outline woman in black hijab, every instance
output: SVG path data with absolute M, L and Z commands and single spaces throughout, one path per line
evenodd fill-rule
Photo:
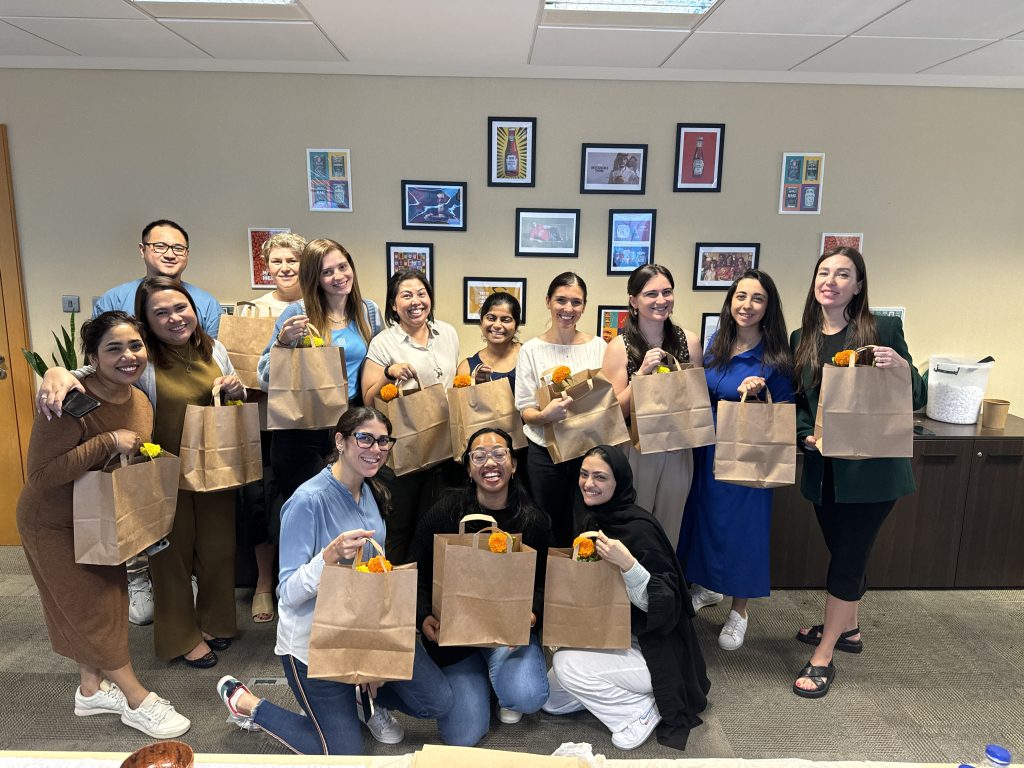
M 631 604 L 632 646 L 626 650 L 560 650 L 555 653 L 549 679 L 552 694 L 543 709 L 555 715 L 588 709 L 612 731 L 612 743 L 623 751 L 640 746 L 656 728 L 660 744 L 684 750 L 690 730 L 702 722 L 698 714 L 705 709 L 710 685 L 702 656 L 691 622 L 694 615 L 686 584 L 672 544 L 651 514 L 634 503 L 636 496 L 628 460 L 618 448 L 599 445 L 585 454 L 580 474 L 577 500 L 590 520 L 584 527 L 601 531 L 595 547 L 599 556 L 620 568 Z

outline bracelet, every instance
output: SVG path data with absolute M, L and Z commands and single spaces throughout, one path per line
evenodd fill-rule
M 389 374 L 390 364 L 384 367 L 384 375 L 387 380 L 392 381 L 397 381 L 397 377 Z
M 280 333 L 279 333 L 276 338 L 276 343 L 278 346 L 287 347 L 288 345 L 284 343 L 281 339 L 281 337 Z

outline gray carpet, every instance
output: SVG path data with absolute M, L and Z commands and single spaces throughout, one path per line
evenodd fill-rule
M 794 676 L 809 656 L 809 647 L 792 639 L 797 625 L 820 622 L 822 593 L 780 590 L 769 599 L 751 601 L 747 643 L 737 652 L 724 652 L 717 647 L 717 633 L 729 610 L 724 604 L 702 611 L 696 620 L 713 687 L 704 725 L 692 732 L 685 754 L 659 746 L 653 739 L 629 755 L 638 758 L 709 757 L 767 758 L 788 757 L 829 760 L 875 760 L 921 762 L 978 762 L 985 743 L 995 741 L 1011 749 L 1018 763 L 1024 756 L 1024 591 L 900 591 L 868 593 L 862 613 L 865 652 L 858 656 L 837 653 L 837 683 L 825 700 L 801 700 L 789 691 Z M 0 547 L 0 723 L 0 749 L 133 751 L 148 740 L 113 717 L 76 718 L 71 709 L 77 678 L 74 664 L 50 651 L 37 594 L 20 547 Z M 194 723 L 183 739 L 202 753 L 282 753 L 282 746 L 261 734 L 240 731 L 224 723 L 225 711 L 213 688 L 221 675 L 231 673 L 245 681 L 282 674 L 273 650 L 275 625 L 254 625 L 248 615 L 250 592 L 238 590 L 240 637 L 214 669 L 201 671 L 159 661 L 152 656 L 152 627 L 130 627 L 130 642 L 135 667 L 142 682 L 175 704 Z M 586 741 L 611 759 L 626 756 L 612 746 L 608 732 L 590 714 L 556 717 L 538 713 L 511 727 L 496 722 L 480 747 L 549 753 L 564 741 Z M 439 740 L 433 722 L 401 717 L 407 731 L 406 743 L 391 748 L 366 739 L 367 754 L 402 753 Z M 258 684 L 253 691 L 283 706 L 298 709 L 286 684 Z

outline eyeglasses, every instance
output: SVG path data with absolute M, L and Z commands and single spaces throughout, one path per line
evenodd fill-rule
M 393 445 L 398 439 L 390 436 L 384 435 L 378 437 L 368 432 L 356 432 L 351 435 L 359 447 L 366 449 L 371 448 L 375 443 L 381 451 L 390 450 Z
M 153 252 L 159 255 L 164 255 L 169 249 L 176 256 L 180 257 L 185 255 L 188 251 L 188 246 L 177 244 L 172 245 L 164 242 L 151 242 L 142 244 L 151 248 Z
M 470 461 L 475 465 L 480 466 L 486 463 L 487 459 L 491 458 L 497 463 L 504 463 L 508 458 L 510 453 L 509 449 L 502 447 L 495 447 L 489 450 L 481 448 L 471 451 L 469 455 Z

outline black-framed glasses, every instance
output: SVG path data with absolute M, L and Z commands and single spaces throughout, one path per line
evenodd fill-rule
M 390 450 L 397 439 L 389 435 L 376 436 L 368 432 L 356 432 L 351 435 L 359 447 L 366 449 L 371 448 L 375 443 L 381 451 Z
M 163 255 L 169 250 L 176 256 L 180 257 L 185 255 L 188 251 L 188 246 L 179 244 L 170 244 L 162 242 L 148 242 L 142 244 L 154 250 L 152 251 L 159 255 Z
M 508 448 L 499 446 L 489 449 L 479 448 L 474 450 L 469 453 L 469 458 L 472 463 L 477 466 L 481 466 L 486 463 L 487 459 L 491 458 L 497 463 L 503 463 L 508 459 L 510 452 Z

